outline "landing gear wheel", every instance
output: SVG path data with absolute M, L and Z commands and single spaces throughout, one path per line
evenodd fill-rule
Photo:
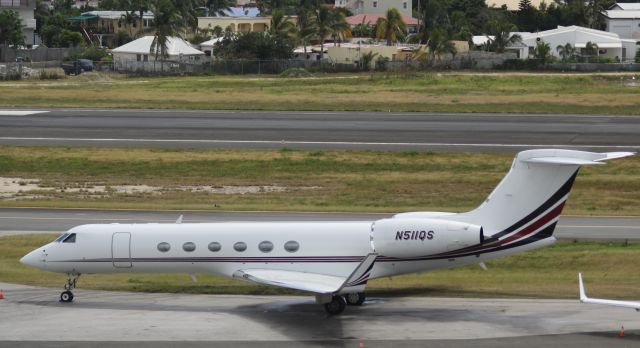
M 68 303 L 73 301 L 74 296 L 72 292 L 72 291 L 76 286 L 77 281 L 81 274 L 77 273 L 69 273 L 68 276 L 67 282 L 66 282 L 64 287 L 65 291 L 63 291 L 60 295 L 60 302 L 63 302 Z
M 325 309 L 328 314 L 332 315 L 336 315 L 340 314 L 345 310 L 346 306 L 346 301 L 343 296 L 333 296 L 331 302 L 325 304 Z
M 361 306 L 364 302 L 366 298 L 365 294 L 364 292 L 361 292 L 357 293 L 350 293 L 346 295 L 345 294 L 345 299 L 348 305 L 357 306 Z
M 69 303 L 67 302 L 72 302 L 74 297 L 73 293 L 70 291 L 65 291 L 61 293 L 60 298 L 60 302 L 64 302 Z

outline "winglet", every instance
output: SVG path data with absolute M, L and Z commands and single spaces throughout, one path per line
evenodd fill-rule
M 337 292 L 341 290 L 346 287 L 351 287 L 366 284 L 370 276 L 371 271 L 377 257 L 377 253 L 369 253 L 363 260 L 356 268 L 346 280 L 343 285 L 339 288 Z
M 183 215 L 180 215 L 176 221 L 175 223 L 177 224 L 181 224 L 183 219 Z
M 586 295 L 584 287 L 581 273 L 579 273 L 579 286 L 580 298 L 580 302 L 584 302 L 589 299 L 588 298 Z

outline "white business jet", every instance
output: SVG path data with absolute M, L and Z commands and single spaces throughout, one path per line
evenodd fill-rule
M 303 222 L 181 223 L 181 217 L 176 223 L 112 224 L 93 224 L 74 227 L 52 242 L 29 253 L 20 260 L 24 264 L 54 272 L 67 273 L 68 279 L 60 298 L 63 303 L 73 301 L 73 290 L 80 274 L 152 272 L 171 273 L 206 273 L 222 275 L 257 283 L 305 291 L 315 294 L 317 303 L 324 304 L 327 313 L 340 314 L 348 305 L 361 305 L 365 299 L 364 288 L 371 279 L 479 263 L 483 267 L 486 260 L 547 246 L 557 241 L 552 234 L 580 166 L 600 164 L 604 161 L 634 155 L 628 152 L 602 153 L 550 149 L 522 151 L 515 158 L 509 172 L 483 203 L 476 209 L 465 213 L 419 212 L 397 214 L 391 218 L 364 222 Z
M 579 273 L 579 284 L 580 298 L 580 302 L 584 303 L 593 304 L 597 304 L 622 307 L 631 308 L 635 309 L 636 311 L 640 311 L 640 302 L 615 300 L 601 299 L 590 298 L 586 296 L 581 273 Z

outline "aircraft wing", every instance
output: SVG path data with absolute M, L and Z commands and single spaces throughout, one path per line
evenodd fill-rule
M 626 301 L 613 300 L 601 299 L 596 299 L 588 298 L 585 292 L 583 283 L 581 273 L 579 273 L 579 279 L 580 301 L 583 303 L 598 304 L 630 308 L 634 308 L 636 311 L 640 311 L 640 302 Z
M 376 258 L 378 254 L 372 253 L 363 258 L 360 264 L 354 269 L 349 277 L 345 277 L 316 273 L 297 271 L 270 269 L 242 269 L 235 272 L 232 277 L 254 282 L 259 284 L 276 286 L 322 294 L 329 294 L 339 292 L 343 287 L 355 286 L 363 284 L 368 280 Z

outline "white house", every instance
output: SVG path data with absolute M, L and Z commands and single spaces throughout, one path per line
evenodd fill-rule
M 40 44 L 40 40 L 35 33 L 36 25 L 36 21 L 34 18 L 35 0 L 31 1 L 27 0 L 0 0 L 0 12 L 4 10 L 11 10 L 17 12 L 22 22 L 23 27 L 22 29 L 25 43 L 28 48 L 34 45 Z
M 615 3 L 609 7 L 609 10 L 640 10 L 640 3 Z
M 135 62 L 146 62 L 155 60 L 155 55 L 151 53 L 151 48 L 154 36 L 145 36 L 112 50 L 113 58 L 116 68 L 129 67 L 135 65 Z M 181 38 L 173 37 L 169 37 L 167 41 L 167 56 L 165 60 L 186 63 L 195 63 L 201 61 L 205 53 L 194 48 L 187 42 Z M 157 60 L 161 60 L 160 56 Z
M 349 9 L 354 15 L 365 14 L 386 14 L 387 10 L 391 8 L 396 8 L 403 16 L 412 17 L 412 0 L 335 0 L 334 5 L 336 7 L 344 7 Z
M 213 38 L 209 40 L 203 42 L 199 44 L 201 52 L 202 50 L 207 58 L 213 56 L 214 48 L 215 44 L 223 40 L 225 38 L 221 37 L 216 37 L 218 38 Z
M 583 55 L 587 42 L 597 43 L 599 57 L 609 57 L 623 62 L 633 60 L 636 52 L 636 40 L 622 39 L 618 34 L 587 28 L 576 26 L 570 26 L 566 27 L 558 26 L 559 28 L 535 33 L 513 33 L 521 35 L 523 45 L 525 46 L 509 48 L 513 50 L 520 50 L 519 57 L 523 59 L 533 55 L 534 49 L 539 42 L 543 42 L 549 44 L 552 54 L 556 57 L 560 58 L 556 48 L 560 45 L 570 44 Z
M 608 33 L 609 32 L 616 33 L 621 37 L 631 39 L 640 40 L 640 7 L 636 10 L 613 10 L 603 11 L 603 17 L 604 15 Z M 624 4 L 627 5 L 640 5 L 640 4 Z M 616 5 L 622 5 L 621 3 Z M 635 8 L 634 6 L 629 8 Z

